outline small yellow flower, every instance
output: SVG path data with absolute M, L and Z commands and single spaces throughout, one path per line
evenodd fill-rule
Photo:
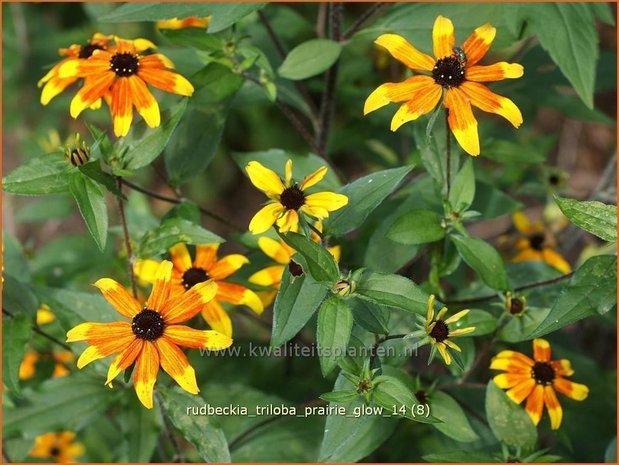
M 259 297 L 253 291 L 242 285 L 226 282 L 229 277 L 250 261 L 244 256 L 239 254 L 230 254 L 218 260 L 217 255 L 219 244 L 202 244 L 196 246 L 196 255 L 193 261 L 185 243 L 180 243 L 172 247 L 169 251 L 173 265 L 172 273 L 171 290 L 172 295 L 179 295 L 191 289 L 198 284 L 210 279 L 217 284 L 217 292 L 214 298 L 204 305 L 201 314 L 211 328 L 227 336 L 232 337 L 232 323 L 228 314 L 219 302 L 224 302 L 235 305 L 246 305 L 259 315 L 263 312 L 263 305 Z M 149 283 L 154 282 L 159 262 L 155 260 L 137 260 L 133 270 L 141 281 Z
M 94 284 L 102 293 L 105 299 L 124 317 L 131 320 L 106 323 L 82 323 L 67 332 L 67 342 L 84 341 L 91 345 L 79 357 L 77 365 L 80 369 L 94 361 L 118 353 L 110 366 L 105 384 L 109 385 L 123 370 L 129 368 L 135 361 L 134 386 L 139 399 L 146 408 L 153 408 L 153 390 L 160 366 L 187 392 L 194 394 L 199 392 L 193 367 L 178 346 L 219 350 L 229 347 L 232 342 L 231 338 L 215 331 L 202 331 L 178 324 L 190 319 L 202 310 L 217 294 L 217 284 L 211 280 L 197 284 L 183 294 L 171 295 L 172 281 L 172 262 L 164 261 L 157 267 L 153 288 L 145 305 L 141 305 L 122 285 L 112 279 L 102 278 Z
M 36 437 L 34 446 L 30 453 L 32 457 L 44 459 L 51 459 L 55 462 L 60 463 L 76 463 L 76 458 L 84 454 L 85 450 L 84 446 L 80 443 L 74 441 L 76 434 L 73 432 L 65 431 L 63 432 L 51 432 Z
M 304 178 L 300 185 L 292 180 L 292 160 L 288 160 L 285 167 L 285 180 L 281 179 L 279 175 L 256 161 L 252 161 L 245 167 L 251 181 L 256 187 L 264 192 L 271 201 L 259 211 L 252 219 L 248 229 L 254 234 L 260 234 L 266 231 L 276 223 L 280 232 L 287 232 L 299 227 L 299 211 L 317 220 L 322 220 L 328 217 L 330 211 L 338 210 L 348 204 L 348 198 L 344 195 L 331 192 L 319 192 L 307 195 L 306 190 L 320 182 L 327 173 L 327 167 L 322 167 Z
M 170 29 L 177 30 L 175 29 L 194 28 L 207 28 L 211 20 L 211 16 L 204 17 L 190 16 L 192 17 L 181 18 L 183 19 L 174 18 L 166 20 L 161 20 L 156 22 L 156 27 L 159 29 Z
M 504 117 L 516 127 L 521 126 L 523 119 L 520 111 L 512 101 L 491 91 L 481 83 L 521 77 L 525 71 L 520 64 L 501 62 L 486 66 L 476 65 L 487 53 L 496 35 L 496 29 L 489 24 L 478 27 L 465 41 L 461 47 L 455 47 L 454 25 L 448 18 L 437 16 L 433 29 L 433 50 L 435 58 L 419 51 L 401 36 L 394 34 L 383 34 L 374 42 L 386 48 L 392 56 L 412 70 L 422 72 L 399 83 L 387 83 L 380 86 L 366 99 L 364 110 L 365 115 L 390 103 L 403 103 L 391 121 L 391 130 L 395 131 L 402 125 L 432 111 L 444 96 L 444 104 L 448 111 L 448 124 L 460 146 L 472 156 L 479 155 L 480 151 L 477 123 L 472 111 L 472 105 L 484 111 L 494 113 Z
M 561 426 L 563 412 L 556 395 L 555 390 L 575 400 L 581 401 L 587 398 L 589 391 L 587 386 L 564 379 L 574 374 L 570 361 L 566 359 L 556 360 L 551 360 L 551 346 L 545 339 L 533 339 L 533 359 L 521 353 L 509 350 L 505 350 L 498 353 L 491 362 L 490 369 L 506 371 L 496 376 L 492 379 L 500 388 L 507 389 L 506 395 L 519 405 L 527 398 L 525 409 L 534 424 L 537 425 L 541 419 L 545 405 L 550 418 L 551 428 L 555 430 Z
M 553 234 L 540 222 L 532 223 L 524 213 L 517 212 L 512 215 L 513 222 L 517 230 L 524 236 L 517 240 L 515 246 L 517 253 L 511 261 L 516 262 L 541 261 L 564 273 L 568 273 L 572 271 L 570 264 L 557 252 L 554 249 L 556 245 Z
M 56 319 L 54 314 L 50 307 L 46 304 L 42 304 L 38 309 L 36 315 L 36 321 L 37 325 L 43 325 L 48 324 L 52 322 Z

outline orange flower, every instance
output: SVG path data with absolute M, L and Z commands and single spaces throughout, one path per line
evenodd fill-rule
M 48 73 L 38 81 L 38 87 L 43 87 L 40 99 L 42 105 L 46 105 L 56 96 L 61 93 L 68 87 L 78 80 L 77 76 L 59 77 L 59 69 L 66 63 L 72 62 L 77 63 L 84 62 L 92 55 L 95 50 L 106 50 L 112 38 L 111 36 L 107 36 L 96 32 L 87 44 L 81 45 L 74 44 L 67 48 L 63 48 L 59 49 L 59 55 L 67 57 L 52 67 Z M 101 103 L 99 98 L 91 104 L 96 108 L 100 107 Z
M 159 29 L 173 29 L 196 28 L 207 28 L 210 22 L 211 18 L 210 16 L 204 17 L 190 16 L 192 17 L 181 18 L 183 19 L 174 18 L 166 20 L 157 21 L 156 26 Z
M 472 105 L 484 111 L 501 115 L 518 128 L 522 122 L 521 112 L 511 100 L 492 92 L 481 83 L 521 77 L 524 71 L 520 64 L 501 62 L 486 66 L 477 65 L 489 49 L 497 31 L 489 23 L 479 27 L 465 40 L 461 48 L 455 46 L 454 26 L 448 18 L 438 15 L 433 28 L 433 46 L 434 58 L 419 51 L 401 36 L 394 34 L 383 34 L 374 42 L 388 49 L 392 56 L 413 70 L 429 73 L 411 77 L 401 83 L 386 83 L 377 88 L 365 101 L 364 115 L 391 103 L 403 103 L 392 119 L 391 130 L 395 131 L 404 123 L 415 120 L 434 109 L 444 95 L 444 104 L 448 111 L 448 124 L 457 141 L 466 152 L 475 156 L 480 153 L 477 123 L 472 111 Z
M 172 295 L 178 295 L 189 291 L 199 284 L 207 280 L 213 280 L 217 285 L 217 292 L 215 298 L 206 303 L 202 310 L 202 316 L 211 328 L 228 336 L 232 336 L 232 321 L 220 302 L 224 302 L 235 305 L 246 305 L 258 314 L 262 313 L 264 308 L 260 299 L 253 291 L 242 285 L 227 282 L 227 279 L 249 261 L 245 256 L 238 254 L 228 255 L 218 260 L 216 255 L 220 244 L 202 244 L 196 246 L 196 255 L 193 261 L 185 244 L 180 242 L 169 250 L 174 267 L 172 271 Z M 153 282 L 155 276 L 154 272 L 159 264 L 156 260 L 138 260 L 134 267 L 134 272 L 142 282 Z
M 51 459 L 55 462 L 60 463 L 76 463 L 76 457 L 84 454 L 85 450 L 83 444 L 74 442 L 76 434 L 74 432 L 65 431 L 61 432 L 51 432 L 36 437 L 34 446 L 30 453 L 31 457 L 46 459 Z
M 195 395 L 199 392 L 193 367 L 178 346 L 219 350 L 229 347 L 233 341 L 228 337 L 215 331 L 201 331 L 179 324 L 195 316 L 217 294 L 217 285 L 211 280 L 198 284 L 185 293 L 172 296 L 172 263 L 164 260 L 157 268 L 152 293 L 143 307 L 123 286 L 112 279 L 102 278 L 94 284 L 102 293 L 104 297 L 122 316 L 132 320 L 106 323 L 83 323 L 67 332 L 67 342 L 86 341 L 90 346 L 79 357 L 77 365 L 80 369 L 93 361 L 118 353 L 109 368 L 106 384 L 110 386 L 113 379 L 135 362 L 134 385 L 139 400 L 147 408 L 153 408 L 153 391 L 160 366 L 185 390 Z
M 519 404 L 527 398 L 526 411 L 535 425 L 539 424 L 545 404 L 548 411 L 552 429 L 558 429 L 561 423 L 563 412 L 556 395 L 555 390 L 575 400 L 582 401 L 588 396 L 589 390 L 585 385 L 572 382 L 566 379 L 574 373 L 569 360 L 565 359 L 557 360 L 551 360 L 551 346 L 545 339 L 534 339 L 533 344 L 534 360 L 519 352 L 507 350 L 501 351 L 491 362 L 490 369 L 501 370 L 507 372 L 496 376 L 492 379 L 501 389 L 508 389 L 506 393 L 513 401 Z
M 83 77 L 85 81 L 83 86 L 73 99 L 70 108 L 70 114 L 74 118 L 100 98 L 107 97 L 114 123 L 114 131 L 117 136 L 124 136 L 128 133 L 133 117 L 133 105 L 149 127 L 157 127 L 160 123 L 160 113 L 158 104 L 146 84 L 178 95 L 189 96 L 193 94 L 194 89 L 191 83 L 181 75 L 167 70 L 174 67 L 173 63 L 162 54 L 143 55 L 139 53 L 154 46 L 148 41 L 132 41 L 115 38 L 116 44 L 107 50 L 96 50 L 88 60 L 66 62 L 60 67 L 58 73 L 61 78 L 70 77 Z

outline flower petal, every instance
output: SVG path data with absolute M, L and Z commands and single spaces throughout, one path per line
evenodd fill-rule
M 183 243 L 178 243 L 169 249 L 169 252 L 174 268 L 183 273 L 192 267 L 192 261 L 187 246 Z
M 515 386 L 521 382 L 525 380 L 530 378 L 530 376 L 522 374 L 514 373 L 501 373 L 503 374 L 496 375 L 493 380 L 497 386 L 503 389 L 509 389 Z
M 300 187 L 301 190 L 304 191 L 320 182 L 325 176 L 328 170 L 327 166 L 323 166 L 312 173 L 305 177 Z
M 469 154 L 476 157 L 480 152 L 477 126 L 477 122 L 472 112 L 471 105 L 468 98 L 464 92 L 458 88 L 452 88 L 447 91 L 445 99 L 445 106 L 449 109 L 448 118 L 449 126 L 460 146 Z
M 524 69 L 522 65 L 515 63 L 500 62 L 492 65 L 482 66 L 477 65 L 465 68 L 465 77 L 467 81 L 486 82 L 500 81 L 506 79 L 521 78 L 524 73 Z
M 158 53 L 154 53 L 140 58 L 140 66 L 142 69 L 146 68 L 159 69 L 174 69 L 175 67 L 174 63 L 170 59 L 164 55 Z
M 438 16 L 435 21 L 433 28 L 433 52 L 437 60 L 452 55 L 455 42 L 454 27 L 450 19 L 442 16 Z
M 390 54 L 396 59 L 404 64 L 408 67 L 414 70 L 418 70 L 431 71 L 435 63 L 433 58 L 419 51 L 404 38 L 395 34 L 383 34 L 376 39 L 375 43 L 387 49 Z
M 518 363 L 526 368 L 529 368 L 533 366 L 535 362 L 529 357 L 519 352 L 514 351 L 510 350 L 503 350 L 496 355 L 496 358 L 511 359 Z
M 215 263 L 208 271 L 209 276 L 213 279 L 217 281 L 224 279 L 235 273 L 237 271 L 244 265 L 249 263 L 249 260 L 244 256 L 240 254 L 232 254 L 224 257 Z
M 520 382 L 506 392 L 507 396 L 515 402 L 519 404 L 526 398 L 531 394 L 531 392 L 536 385 L 535 379 L 530 378 Z
M 278 241 L 268 237 L 260 237 L 258 240 L 258 245 L 264 254 L 280 264 L 288 264 L 295 251 L 281 240 Z
M 142 351 L 145 341 L 144 339 L 135 338 L 113 361 L 108 370 L 107 378 L 105 384 L 106 385 L 110 386 L 112 381 L 123 371 L 130 367 L 135 361 Z
M 434 309 L 435 295 L 431 294 L 428 299 L 427 310 L 426 320 L 427 322 L 431 322 L 434 318 Z
M 151 293 L 146 303 L 146 305 L 149 309 L 162 312 L 163 307 L 167 305 L 170 293 L 171 283 L 172 262 L 165 260 L 160 264 L 156 274 Z
M 549 362 L 551 358 L 551 348 L 549 343 L 544 339 L 538 338 L 533 340 L 534 361 L 539 362 Z
M 47 105 L 53 98 L 61 93 L 68 87 L 75 82 L 76 82 L 77 78 L 59 78 L 55 76 L 46 82 L 42 90 L 40 98 L 40 103 L 43 105 Z
M 476 327 L 468 327 L 464 328 L 459 328 L 450 332 L 448 337 L 457 337 L 472 333 L 475 331 Z
M 275 265 L 263 269 L 256 272 L 249 277 L 248 282 L 256 284 L 261 286 L 268 287 L 279 288 L 281 281 L 285 268 L 283 265 Z
M 532 232 L 532 226 L 530 221 L 528 217 L 522 211 L 517 211 L 512 214 L 512 221 L 514 225 L 519 232 L 523 234 L 528 235 Z
M 93 284 L 100 290 L 104 297 L 116 310 L 120 314 L 128 318 L 132 318 L 141 311 L 142 307 L 138 301 L 131 295 L 128 292 L 124 286 L 112 279 L 108 278 L 102 278 Z
M 167 302 L 161 311 L 162 316 L 167 324 L 173 324 L 182 322 L 191 318 L 201 311 L 204 306 L 214 298 L 217 292 L 217 285 L 213 279 L 197 284 L 184 293 L 174 297 Z
M 70 106 L 70 113 L 71 117 L 76 118 L 84 110 L 89 107 L 99 99 L 102 98 L 109 89 L 115 78 L 115 73 L 106 71 L 105 72 L 95 75 L 89 78 L 85 79 L 84 84 L 72 100 Z
M 557 252 L 551 248 L 547 247 L 541 251 L 542 260 L 549 265 L 562 272 L 567 274 L 572 271 L 571 265 Z
M 254 234 L 260 234 L 266 231 L 273 226 L 273 225 L 286 209 L 278 202 L 274 202 L 268 204 L 262 208 L 255 214 L 250 223 L 248 229 Z
M 196 379 L 195 371 L 189 362 L 185 354 L 174 344 L 169 341 L 165 336 L 156 340 L 155 343 L 159 353 L 159 359 L 162 369 L 172 377 L 182 389 L 192 394 L 197 394 L 199 390 Z
M 465 309 L 458 312 L 447 319 L 444 322 L 449 325 L 449 324 L 457 322 L 459 320 L 468 314 L 470 311 L 469 309 Z
M 213 350 L 221 350 L 229 347 L 232 343 L 232 339 L 228 336 L 216 331 L 208 330 L 198 330 L 182 325 L 173 325 L 165 327 L 164 338 L 175 344 L 191 348 L 203 348 Z
M 288 187 L 291 185 L 293 167 L 293 163 L 292 159 L 288 159 L 285 165 L 285 186 Z
M 117 322 L 101 323 L 94 323 L 90 322 L 82 323 L 68 331 L 66 342 L 71 342 L 86 341 L 90 344 L 97 345 L 128 336 L 134 337 L 130 323 L 122 321 Z
M 209 270 L 216 261 L 217 257 L 217 252 L 220 244 L 217 243 L 213 244 L 202 244 L 196 245 L 196 256 L 193 264 L 197 267 Z
M 498 114 L 508 120 L 516 128 L 522 124 L 523 120 L 522 115 L 519 109 L 510 99 L 494 93 L 489 90 L 485 85 L 473 82 L 464 82 L 459 88 L 470 98 L 472 105 L 486 112 Z
M 216 300 L 212 300 L 204 306 L 201 311 L 201 315 L 208 324 L 214 331 L 222 334 L 228 337 L 232 337 L 232 323 L 228 314 L 222 306 Z
M 259 315 L 263 312 L 263 307 L 262 303 L 256 294 L 251 290 L 241 285 L 224 282 L 218 282 L 218 289 L 216 299 L 236 305 L 246 305 Z
M 305 200 L 306 205 L 313 211 L 320 211 L 320 208 L 329 212 L 337 210 L 347 205 L 349 201 L 348 197 L 342 194 L 330 192 L 319 192 L 308 195 Z M 322 217 L 318 219 L 323 219 Z
M 152 128 L 159 126 L 161 121 L 159 107 L 157 102 L 152 94 L 148 89 L 143 80 L 134 75 L 128 78 L 129 86 L 133 104 L 148 126 Z
M 531 248 L 528 248 L 523 250 L 519 253 L 513 258 L 512 257 L 512 262 L 517 263 L 531 261 L 543 261 L 542 252 L 538 251 Z
M 257 161 L 251 161 L 246 165 L 245 169 L 253 185 L 265 193 L 269 198 L 276 199 L 278 195 L 282 193 L 284 189 L 284 185 L 279 175 L 272 170 L 267 168 Z
M 451 363 L 451 357 L 447 348 L 443 343 L 437 343 L 436 346 L 444 361 L 446 365 L 450 365 Z
M 528 397 L 525 409 L 534 424 L 538 425 L 541 419 L 543 411 L 544 401 L 544 387 L 541 385 L 536 385 Z
M 562 420 L 563 414 L 562 408 L 558 400 L 555 392 L 552 386 L 544 386 L 544 402 L 548 411 L 549 416 L 551 424 L 551 429 L 555 430 L 559 428 L 561 424 Z
M 146 341 L 143 345 L 142 350 L 138 357 L 134 372 L 134 385 L 136 393 L 141 403 L 148 409 L 152 409 L 153 405 L 153 390 L 157 377 L 159 369 L 159 357 L 158 352 L 153 343 Z
M 401 126 L 406 123 L 417 119 L 421 116 L 428 113 L 434 109 L 439 102 L 443 91 L 442 87 L 432 82 L 427 82 L 426 86 L 416 92 L 410 100 L 402 105 L 400 107 L 393 117 L 391 123 L 390 131 L 395 131 Z
M 128 134 L 133 117 L 132 99 L 129 79 L 124 77 L 116 80 L 112 88 L 112 93 L 111 112 L 114 124 L 114 132 L 117 137 L 122 137 Z
M 556 389 L 563 394 L 577 401 L 581 401 L 587 398 L 589 393 L 589 389 L 586 385 L 570 381 L 561 377 L 554 378 L 553 384 Z
M 299 218 L 298 214 L 296 210 L 287 210 L 276 222 L 280 232 L 283 233 L 289 232 L 290 230 L 297 231 L 299 223 Z
M 144 259 L 139 259 L 134 262 L 133 271 L 135 275 L 139 280 L 141 285 L 145 285 L 154 282 L 156 275 L 158 269 L 161 262 L 156 260 Z
M 398 103 L 413 100 L 418 92 L 422 90 L 425 92 L 429 91 L 431 86 L 436 86 L 434 80 L 429 76 L 417 75 L 409 78 L 402 82 L 396 83 L 387 83 L 383 84 L 373 91 L 367 98 L 364 105 L 364 116 L 369 113 L 390 103 Z
M 483 58 L 489 49 L 496 35 L 496 28 L 495 28 L 489 24 L 484 24 L 474 30 L 472 34 L 466 39 L 462 45 L 462 48 L 466 55 L 467 59 L 467 65 L 471 66 L 475 64 Z
M 560 360 L 555 360 L 550 362 L 557 376 L 571 376 L 574 374 L 574 370 L 572 369 L 571 362 L 565 358 Z
M 135 337 L 134 333 L 127 333 L 120 337 L 116 336 L 105 341 L 99 342 L 95 345 L 89 346 L 80 356 L 77 361 L 77 367 L 80 369 L 92 362 L 99 359 L 107 357 L 124 349 L 131 344 Z
M 184 96 L 191 96 L 194 91 L 193 85 L 185 78 L 179 74 L 165 70 L 149 68 L 140 68 L 138 72 L 138 76 L 151 85 L 164 91 Z

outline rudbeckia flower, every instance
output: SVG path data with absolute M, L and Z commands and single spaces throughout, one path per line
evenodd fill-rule
M 19 368 L 19 380 L 26 380 L 30 379 L 35 376 L 36 370 L 36 364 L 39 360 L 40 356 L 36 351 L 28 351 L 24 354 L 24 358 L 23 358 Z
M 158 103 L 146 85 L 149 84 L 164 91 L 188 97 L 193 94 L 194 89 L 191 83 L 181 75 L 167 70 L 174 67 L 173 63 L 162 54 L 140 55 L 141 51 L 155 47 L 148 41 L 133 41 L 116 38 L 115 45 L 105 50 L 96 50 L 88 60 L 66 62 L 59 68 L 58 73 L 61 78 L 70 77 L 80 77 L 85 79 L 84 85 L 72 100 L 69 113 L 74 118 L 100 98 L 107 97 L 114 123 L 114 133 L 118 136 L 124 136 L 128 133 L 133 117 L 133 105 L 149 127 L 157 127 L 160 123 L 160 113 Z
M 37 325 L 43 325 L 48 324 L 55 321 L 55 316 L 50 307 L 46 304 L 41 304 L 37 310 L 36 317 L 36 321 Z
M 210 22 L 211 18 L 210 16 L 204 17 L 190 16 L 192 17 L 181 18 L 183 19 L 174 18 L 166 20 L 157 21 L 155 26 L 159 29 L 170 29 L 177 30 L 175 29 L 194 28 L 207 28 Z
M 305 177 L 300 185 L 292 180 L 292 160 L 288 160 L 285 166 L 285 180 L 281 179 L 279 175 L 256 161 L 249 162 L 245 169 L 251 181 L 256 187 L 264 192 L 271 201 L 259 211 L 252 219 L 248 229 L 254 234 L 263 233 L 276 223 L 280 232 L 287 232 L 299 227 L 299 212 L 304 213 L 317 220 L 322 220 L 328 217 L 330 211 L 338 210 L 348 204 L 348 198 L 344 195 L 331 192 L 320 192 L 307 194 L 306 190 L 320 182 L 327 173 L 327 167 L 322 167 Z
M 33 378 L 36 372 L 36 366 L 39 361 L 51 358 L 55 363 L 52 375 L 53 378 L 62 377 L 67 375 L 71 372 L 66 366 L 73 361 L 74 357 L 73 352 L 67 351 L 53 352 L 51 355 L 47 354 L 40 354 L 35 351 L 27 351 L 24 356 L 19 368 L 19 380 L 27 380 Z
M 507 389 L 506 395 L 515 402 L 519 404 L 527 399 L 525 410 L 535 425 L 539 424 L 545 404 L 550 418 L 551 428 L 556 430 L 561 426 L 563 412 L 556 395 L 555 390 L 575 400 L 582 401 L 588 396 L 589 390 L 587 386 L 564 379 L 574 374 L 570 361 L 566 359 L 556 360 L 551 360 L 551 346 L 545 339 L 533 339 L 533 359 L 521 353 L 509 350 L 500 351 L 491 363 L 490 369 L 501 370 L 506 372 L 496 376 L 492 379 L 500 388 Z
M 59 49 L 59 54 L 65 58 L 51 68 L 49 72 L 42 78 L 38 81 L 38 87 L 43 87 L 40 99 L 42 105 L 47 105 L 53 98 L 61 93 L 68 87 L 80 79 L 76 76 L 63 77 L 59 76 L 59 69 L 65 64 L 70 62 L 77 63 L 85 61 L 92 55 L 95 50 L 106 50 L 112 40 L 111 36 L 95 33 L 91 39 L 86 44 L 82 45 L 74 44 L 67 48 L 63 48 Z M 101 103 L 100 98 L 92 102 L 95 108 L 99 107 Z
M 227 279 L 249 261 L 245 256 L 238 254 L 228 255 L 218 260 L 217 255 L 219 244 L 204 244 L 196 246 L 196 255 L 193 261 L 185 244 L 180 243 L 172 247 L 169 251 L 173 265 L 171 285 L 171 295 L 178 295 L 190 290 L 200 283 L 211 280 L 217 284 L 217 291 L 215 297 L 203 306 L 201 314 L 211 328 L 228 336 L 232 336 L 232 323 L 228 314 L 219 302 L 224 302 L 235 305 L 246 305 L 259 315 L 263 312 L 263 305 L 260 299 L 253 291 L 242 285 L 227 282 Z M 152 260 L 138 260 L 134 267 L 134 272 L 142 282 L 154 282 L 156 278 L 156 272 L 159 262 Z
M 434 348 L 438 350 L 446 364 L 450 366 L 452 359 L 449 349 L 461 352 L 461 348 L 450 339 L 475 332 L 475 327 L 470 327 L 454 329 L 450 328 L 451 324 L 455 323 L 471 311 L 467 309 L 459 312 L 444 320 L 443 318 L 448 311 L 448 307 L 444 307 L 435 315 L 434 305 L 435 299 L 435 295 L 430 295 L 428 301 L 427 314 L 423 325 L 418 325 L 421 329 L 410 334 L 408 337 L 418 337 L 425 334 L 425 338 L 420 341 L 419 345 L 430 342 Z
M 138 398 L 145 407 L 153 408 L 153 390 L 160 366 L 186 391 L 196 395 L 199 391 L 193 367 L 178 346 L 219 350 L 229 347 L 232 341 L 229 337 L 215 331 L 202 331 L 178 324 L 193 318 L 217 293 L 217 285 L 211 280 L 198 284 L 185 293 L 171 296 L 172 263 L 164 260 L 157 268 L 153 289 L 145 305 L 141 305 L 122 285 L 112 279 L 102 278 L 94 284 L 102 293 L 105 299 L 124 317 L 130 320 L 106 323 L 83 323 L 67 332 L 67 342 L 84 341 L 91 345 L 79 357 L 77 365 L 80 369 L 93 361 L 118 353 L 109 368 L 105 385 L 110 385 L 114 378 L 135 363 L 133 379 Z
M 44 459 L 51 459 L 55 462 L 60 463 L 76 463 L 76 458 L 85 453 L 85 447 L 80 443 L 74 442 L 76 434 L 73 432 L 66 431 L 62 432 L 51 432 L 36 437 L 34 446 L 30 453 L 32 457 Z
M 524 213 L 520 212 L 516 212 L 512 216 L 515 228 L 524 236 L 517 240 L 515 246 L 517 253 L 512 260 L 514 262 L 541 261 L 564 273 L 568 273 L 572 271 L 570 264 L 557 252 L 554 250 L 555 244 L 554 238 L 550 231 L 540 222 L 532 223 Z
M 520 111 L 512 101 L 491 91 L 482 83 L 522 77 L 524 70 L 520 64 L 501 62 L 486 66 L 476 64 L 486 55 L 496 35 L 496 29 L 489 24 L 478 27 L 464 42 L 461 47 L 455 47 L 454 26 L 448 18 L 438 15 L 433 28 L 433 48 L 434 58 L 419 51 L 401 36 L 394 34 L 382 34 L 375 42 L 388 50 L 392 56 L 412 70 L 422 72 L 399 83 L 387 83 L 380 86 L 366 99 L 364 110 L 365 115 L 390 103 L 403 103 L 391 121 L 391 130 L 395 131 L 402 125 L 432 111 L 444 96 L 444 104 L 448 111 L 448 124 L 460 146 L 469 154 L 475 156 L 480 153 L 477 123 L 472 111 L 472 105 L 484 111 L 494 113 L 504 117 L 516 127 L 520 126 L 523 120 Z

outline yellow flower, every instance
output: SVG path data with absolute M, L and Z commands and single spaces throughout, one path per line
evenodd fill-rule
M 198 28 L 207 28 L 211 20 L 211 16 L 204 17 L 190 16 L 192 17 L 181 18 L 183 19 L 174 18 L 166 20 L 161 20 L 156 22 L 156 27 L 159 29 L 169 29 Z
M 243 266 L 249 262 L 245 256 L 238 254 L 228 255 L 218 260 L 216 255 L 220 244 L 202 244 L 196 246 L 196 255 L 193 261 L 185 244 L 180 243 L 172 247 L 169 251 L 173 265 L 172 273 L 171 290 L 172 295 L 178 295 L 190 290 L 200 283 L 211 280 L 217 284 L 217 292 L 214 298 L 203 306 L 201 314 L 211 328 L 227 336 L 232 337 L 232 325 L 230 317 L 219 302 L 224 302 L 235 305 L 246 305 L 259 315 L 263 312 L 263 305 L 260 299 L 253 291 L 242 285 L 227 282 L 227 278 L 231 276 Z M 154 282 L 159 261 L 151 260 L 138 260 L 134 267 L 134 271 L 140 280 L 144 282 Z
M 65 431 L 63 432 L 51 432 L 36 437 L 34 446 L 30 453 L 31 457 L 46 459 L 51 459 L 58 463 L 75 463 L 77 457 L 84 454 L 85 450 L 84 446 L 80 443 L 74 442 L 75 436 L 74 432 Z
M 551 360 L 551 346 L 545 339 L 533 339 L 533 360 L 522 353 L 506 350 L 499 352 L 491 362 L 490 369 L 501 370 L 506 372 L 496 376 L 492 379 L 500 388 L 507 389 L 507 396 L 519 405 L 527 398 L 525 410 L 535 425 L 539 424 L 545 404 L 550 418 L 551 428 L 556 430 L 561 426 L 563 412 L 556 395 L 555 390 L 575 400 L 582 401 L 588 396 L 589 390 L 587 386 L 572 382 L 564 378 L 574 374 L 570 361 L 566 359 L 556 360 Z
M 515 246 L 517 253 L 512 260 L 513 262 L 542 261 L 547 264 L 564 273 L 568 273 L 572 271 L 570 264 L 557 252 L 554 249 L 556 244 L 553 236 L 549 230 L 540 222 L 532 223 L 524 213 L 520 212 L 516 212 L 512 216 L 513 221 L 516 228 L 524 237 L 517 240 Z
M 434 58 L 419 51 L 401 36 L 394 34 L 383 34 L 374 42 L 386 48 L 392 56 L 413 70 L 427 73 L 413 76 L 400 83 L 386 83 L 377 88 L 365 101 L 364 115 L 391 103 L 403 103 L 392 119 L 391 130 L 395 131 L 404 123 L 415 120 L 434 109 L 444 96 L 444 104 L 448 112 L 448 124 L 457 141 L 466 152 L 474 156 L 480 153 L 477 123 L 472 111 L 472 105 L 484 111 L 494 113 L 504 117 L 516 127 L 520 126 L 523 120 L 520 111 L 512 101 L 491 91 L 481 83 L 521 77 L 525 71 L 520 64 L 501 62 L 486 66 L 477 65 L 487 52 L 496 36 L 496 29 L 489 24 L 481 25 L 466 39 L 461 48 L 455 46 L 454 26 L 448 18 L 438 15 L 433 28 L 433 46 Z
M 43 325 L 48 324 L 55 321 L 55 316 L 50 307 L 46 304 L 42 304 L 38 309 L 36 315 L 36 321 L 37 325 Z
M 348 198 L 344 195 L 331 192 L 319 192 L 307 195 L 306 190 L 320 182 L 327 173 L 327 167 L 322 167 L 304 178 L 300 186 L 292 181 L 292 160 L 288 160 L 285 167 L 285 180 L 281 179 L 278 174 L 256 161 L 252 161 L 245 167 L 251 181 L 256 187 L 264 192 L 271 201 L 259 211 L 252 219 L 248 229 L 254 234 L 263 233 L 276 223 L 280 232 L 287 232 L 299 226 L 299 212 L 304 213 L 317 220 L 322 220 L 328 217 L 330 211 L 338 210 L 348 204 Z
M 201 331 L 179 324 L 195 316 L 217 294 L 217 284 L 210 280 L 197 284 L 183 294 L 171 295 L 172 281 L 172 262 L 164 261 L 157 267 L 153 288 L 146 303 L 143 307 L 122 285 L 112 279 L 102 278 L 94 284 L 102 293 L 105 299 L 124 317 L 131 320 L 106 323 L 83 323 L 67 332 L 67 342 L 84 341 L 91 345 L 79 357 L 77 365 L 80 369 L 93 361 L 118 353 L 110 366 L 105 384 L 109 385 L 121 372 L 135 363 L 133 381 L 138 398 L 145 407 L 153 408 L 153 390 L 160 366 L 186 391 L 196 395 L 199 391 L 193 367 L 178 346 L 219 350 L 229 347 L 232 341 L 229 337 L 215 331 Z
M 469 313 L 468 309 L 461 311 L 444 320 L 442 319 L 448 311 L 447 307 L 443 307 L 436 316 L 434 309 L 435 295 L 430 295 L 428 302 L 427 313 L 423 330 L 432 345 L 436 347 L 447 365 L 451 365 L 452 357 L 449 352 L 450 349 L 461 352 L 461 348 L 450 339 L 475 332 L 475 327 L 470 327 L 454 329 L 450 329 L 449 325 L 453 324 Z

